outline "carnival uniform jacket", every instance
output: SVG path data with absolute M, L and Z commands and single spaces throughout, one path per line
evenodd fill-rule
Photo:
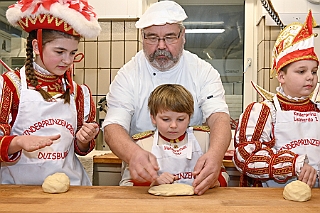
M 242 174 L 240 182 L 240 186 L 250 186 L 283 187 L 291 181 L 295 180 L 305 161 L 318 170 L 317 162 L 320 162 L 320 151 L 319 142 L 320 138 L 319 131 L 314 129 L 319 129 L 319 106 L 308 98 L 297 100 L 290 99 L 279 92 L 276 95 L 259 103 L 250 103 L 240 117 L 238 126 L 235 135 L 235 151 L 233 161 L 236 167 Z

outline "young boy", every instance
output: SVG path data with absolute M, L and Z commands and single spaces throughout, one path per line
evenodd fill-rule
M 137 183 L 131 180 L 129 165 L 124 163 L 124 169 L 120 185 L 124 186 L 141 185 L 156 185 L 176 183 L 183 183 L 192 185 L 195 176 L 193 172 L 194 167 L 197 161 L 207 150 L 209 146 L 209 131 L 208 127 L 201 126 L 195 127 L 189 127 L 190 118 L 194 111 L 194 105 L 193 98 L 190 92 L 186 90 L 183 86 L 175 84 L 165 84 L 157 87 L 151 94 L 148 100 L 148 107 L 150 111 L 150 115 L 152 122 L 157 129 L 153 131 L 146 132 L 139 134 L 133 136 L 139 146 L 156 156 L 159 168 L 157 180 L 152 183 Z M 227 186 L 229 177 L 222 164 L 218 181 L 210 187 Z
M 238 170 L 243 174 L 240 182 L 241 186 L 260 185 L 267 187 L 283 187 L 290 182 L 297 179 L 306 183 L 311 187 L 318 186 L 317 175 L 318 165 L 320 161 L 320 132 L 319 130 L 320 126 L 319 105 L 312 102 L 310 99 L 316 87 L 318 80 L 317 72 L 319 62 L 314 50 L 312 27 L 314 22 L 310 11 L 305 24 L 295 23 L 291 24 L 281 31 L 276 41 L 273 52 L 273 58 L 274 62 L 273 67 L 277 74 L 277 78 L 280 84 L 277 90 L 277 94 L 273 94 L 262 89 L 256 86 L 257 91 L 266 99 L 261 103 L 253 103 L 248 106 L 240 118 L 239 123 L 235 136 L 235 152 L 233 160 Z

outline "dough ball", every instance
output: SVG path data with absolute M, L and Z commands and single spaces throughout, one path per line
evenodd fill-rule
M 288 184 L 284 187 L 283 196 L 285 199 L 295 201 L 307 201 L 311 199 L 311 188 L 305 183 L 299 180 L 297 180 Z
M 194 193 L 194 187 L 191 186 L 186 184 L 176 183 L 174 184 L 164 184 L 156 186 L 151 187 L 148 191 L 150 194 L 163 196 L 167 196 L 184 195 L 193 195 Z
M 42 188 L 44 192 L 51 193 L 62 193 L 68 191 L 70 185 L 70 181 L 68 176 L 64 173 L 55 173 L 55 174 L 48 176 L 44 181 L 42 185 Z

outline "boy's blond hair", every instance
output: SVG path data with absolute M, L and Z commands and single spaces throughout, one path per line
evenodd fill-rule
M 182 86 L 177 84 L 164 84 L 157 87 L 156 87 L 150 95 L 148 101 L 148 107 L 150 111 L 150 114 L 155 117 L 159 112 L 168 111 L 168 110 L 183 113 L 181 112 L 187 113 L 190 118 L 194 111 L 194 103 L 192 94 Z

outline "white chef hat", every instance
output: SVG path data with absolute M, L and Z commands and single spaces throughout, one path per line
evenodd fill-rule
M 176 23 L 181 22 L 187 18 L 187 16 L 184 10 L 180 5 L 173 1 L 162 1 L 153 4 L 149 7 L 136 23 L 135 26 L 140 29 L 141 29 L 154 25 L 163 25 L 167 23 L 171 24 L 172 23 Z

